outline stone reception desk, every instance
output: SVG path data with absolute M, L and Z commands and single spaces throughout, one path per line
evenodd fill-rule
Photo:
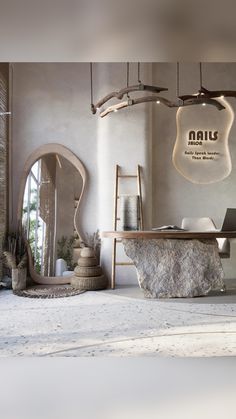
M 236 238 L 236 232 L 195 232 L 169 231 L 144 231 L 104 232 L 102 237 L 109 237 L 122 240 L 126 254 L 133 262 L 137 271 L 139 284 L 146 298 L 166 298 L 203 296 L 209 293 L 211 289 L 216 288 L 220 289 L 224 287 L 224 274 L 219 255 L 216 238 L 223 237 L 232 238 Z

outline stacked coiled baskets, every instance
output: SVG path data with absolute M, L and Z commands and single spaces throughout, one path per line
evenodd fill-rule
M 84 290 L 98 290 L 107 288 L 108 283 L 107 279 L 104 275 L 101 266 L 99 265 L 93 249 L 85 247 L 81 251 L 80 257 L 78 260 L 78 264 L 75 268 L 73 277 L 71 279 L 71 283 L 72 287 L 77 289 Z

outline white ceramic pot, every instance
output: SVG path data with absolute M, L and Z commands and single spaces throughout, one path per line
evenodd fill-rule
M 67 269 L 67 266 L 66 261 L 62 258 L 60 258 L 56 260 L 56 276 L 62 276 L 64 271 L 68 270 Z

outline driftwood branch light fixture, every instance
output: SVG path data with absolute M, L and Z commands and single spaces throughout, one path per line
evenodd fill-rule
M 180 88 L 179 63 L 177 63 L 176 80 L 176 93 L 177 99 L 173 101 L 158 95 L 162 92 L 168 91 L 169 88 L 143 84 L 140 77 L 140 63 L 137 63 L 138 67 L 138 83 L 133 85 L 129 85 L 129 63 L 127 63 L 127 85 L 119 90 L 110 92 L 95 104 L 93 98 L 93 64 L 90 62 L 90 74 L 91 96 L 91 110 L 94 115 L 99 111 L 100 118 L 103 118 L 113 112 L 135 105 L 143 103 L 153 102 L 164 105 L 170 108 L 177 108 L 194 105 L 210 105 L 214 106 L 219 110 L 225 109 L 222 103 L 215 99 L 229 96 L 227 97 L 236 97 L 236 91 L 221 90 L 209 91 L 202 86 L 202 65 L 200 62 L 200 88 L 197 94 L 184 95 L 180 95 Z M 152 94 L 150 95 L 140 96 L 131 98 L 129 94 L 137 92 L 147 92 Z M 103 106 L 112 99 L 117 99 L 118 102 L 107 107 Z
M 181 102 L 179 106 L 180 107 L 191 105 L 201 105 L 205 106 L 206 105 L 210 105 L 215 106 L 218 110 L 222 110 L 226 108 L 218 101 L 216 99 L 215 101 L 213 96 L 208 96 L 197 93 L 198 94 L 184 95 L 180 95 L 179 82 L 179 63 L 177 63 L 177 89 L 176 87 L 177 93 L 177 97 Z M 200 62 L 200 89 L 202 86 L 202 66 Z
M 127 63 L 127 86 L 117 91 L 114 91 L 108 94 L 100 100 L 95 104 L 93 102 L 93 67 L 91 62 L 90 65 L 90 70 L 91 92 L 91 110 L 94 115 L 100 109 L 100 116 L 103 117 L 111 113 L 123 108 L 141 103 L 160 100 L 162 103 L 169 100 L 164 98 L 160 98 L 156 96 L 147 96 L 135 98 L 130 98 L 129 93 L 142 91 L 149 92 L 156 94 L 168 90 L 167 88 L 150 85 L 143 84 L 140 79 L 140 63 L 138 63 L 138 84 L 134 85 L 129 85 L 129 63 Z M 127 99 L 122 102 L 119 102 L 105 109 L 101 109 L 102 106 L 111 99 L 115 98 L 121 101 L 126 94 Z
M 202 63 L 199 63 L 200 84 L 200 88 L 197 94 L 193 95 L 184 95 L 180 96 L 180 99 L 184 101 L 191 99 L 195 97 L 203 99 L 205 103 L 209 103 L 208 102 L 209 99 L 213 99 L 213 100 L 217 98 L 232 97 L 236 98 L 236 91 L 234 90 L 216 90 L 212 91 L 208 90 L 204 87 L 203 88 L 202 75 Z

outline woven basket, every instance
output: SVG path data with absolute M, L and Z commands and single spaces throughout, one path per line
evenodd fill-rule
M 95 253 L 93 249 L 92 248 L 84 247 L 83 249 L 82 247 L 81 254 L 80 252 L 81 257 L 95 257 Z
M 80 259 L 79 257 L 77 264 L 78 262 L 78 266 L 85 267 L 90 267 L 97 266 L 98 264 L 97 258 L 93 257 L 81 257 Z
M 93 277 L 102 275 L 102 269 L 100 266 L 88 267 L 76 266 L 74 270 L 75 276 L 84 277 Z
M 99 275 L 101 276 L 93 277 L 79 277 L 73 276 L 71 279 L 71 286 L 76 289 L 81 290 L 88 290 L 86 291 L 93 290 L 99 290 L 107 288 L 108 284 L 107 278 L 103 275 Z

